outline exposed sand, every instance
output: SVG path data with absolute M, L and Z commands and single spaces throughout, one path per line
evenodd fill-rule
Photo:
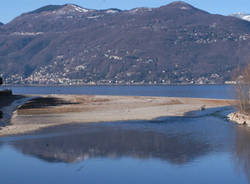
M 189 98 L 152 97 L 115 96 L 98 96 L 76 95 L 49 95 L 41 97 L 48 98 L 58 98 L 66 102 L 70 102 L 69 104 L 61 104 L 58 106 L 40 106 L 36 107 L 32 106 L 19 109 L 15 111 L 10 121 L 11 125 L 4 127 L 0 130 L 0 136 L 3 136 L 26 133 L 38 130 L 43 128 L 74 123 L 108 122 L 112 121 L 135 120 L 149 120 L 165 116 L 181 116 L 190 111 L 200 110 L 204 104 L 207 108 L 221 107 L 230 105 L 232 101 L 228 100 L 207 99 Z

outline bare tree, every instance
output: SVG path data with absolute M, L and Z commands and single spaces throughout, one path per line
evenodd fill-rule
M 237 110 L 244 114 L 250 115 L 250 64 L 249 64 L 242 70 L 238 69 L 237 72 L 237 73 L 241 73 L 241 75 L 238 75 L 236 79 L 235 90 L 236 95 L 238 99 L 238 103 L 236 105 Z

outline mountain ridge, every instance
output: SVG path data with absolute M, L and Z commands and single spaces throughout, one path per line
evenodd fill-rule
M 42 7 L 30 12 L 24 14 L 36 14 L 48 11 L 52 11 L 57 10 L 63 7 L 65 5 L 49 5 Z

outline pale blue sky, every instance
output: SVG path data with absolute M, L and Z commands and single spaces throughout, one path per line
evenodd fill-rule
M 2 0 L 0 8 L 0 22 L 7 23 L 15 17 L 21 14 L 41 7 L 46 5 L 53 4 L 60 4 L 73 3 L 81 6 L 86 8 L 99 9 L 115 8 L 124 9 L 131 9 L 137 7 L 157 7 L 168 4 L 174 1 L 171 0 Z M 227 15 L 236 12 L 241 12 L 250 13 L 250 0 L 186 0 L 186 2 L 196 7 L 207 11 L 211 13 L 214 13 Z

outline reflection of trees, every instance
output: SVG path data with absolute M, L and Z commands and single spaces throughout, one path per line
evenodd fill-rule
M 126 156 L 143 159 L 152 158 L 156 158 L 168 161 L 177 164 L 183 164 L 209 152 L 210 148 L 210 145 L 200 139 L 195 138 L 189 134 L 181 134 L 169 135 L 155 131 L 150 131 L 134 130 L 111 127 L 102 127 L 98 128 L 91 128 L 87 131 L 83 133 L 75 135 L 70 135 L 58 137 L 54 137 L 39 139 L 16 141 L 13 145 L 19 150 L 26 154 L 32 155 L 41 159 L 51 162 L 75 162 L 90 158 L 101 157 L 119 158 L 120 157 Z
M 238 163 L 240 167 L 243 168 L 244 171 L 248 178 L 249 183 L 250 181 L 250 128 L 246 127 L 238 127 L 237 130 L 236 135 L 236 139 L 235 150 L 237 165 Z

